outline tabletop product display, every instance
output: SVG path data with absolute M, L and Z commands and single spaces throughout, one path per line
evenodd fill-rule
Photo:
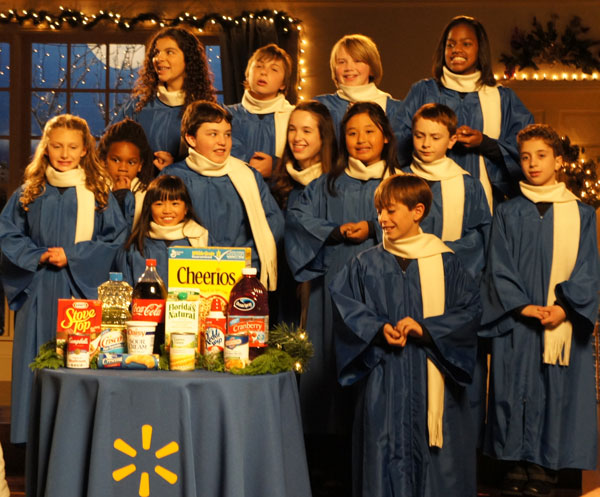
M 27 495 L 51 497 L 136 497 L 218 497 L 311 497 L 295 375 L 291 372 L 274 375 L 241 376 L 205 371 L 194 372 L 61 370 L 37 370 L 33 395 L 26 472 Z

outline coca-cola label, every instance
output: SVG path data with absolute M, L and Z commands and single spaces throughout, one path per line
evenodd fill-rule
M 251 311 L 255 306 L 255 302 L 254 300 L 247 297 L 240 297 L 234 301 L 233 306 L 234 308 L 239 310 L 245 312 Z
M 146 321 L 150 321 L 160 323 L 164 321 L 165 309 L 165 301 L 161 299 L 134 299 L 132 303 L 132 316 L 133 320 Z

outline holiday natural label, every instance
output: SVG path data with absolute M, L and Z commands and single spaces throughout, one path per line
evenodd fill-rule
M 251 266 L 251 248 L 217 247 L 198 248 L 188 247 L 170 247 L 168 267 L 169 271 L 168 287 L 170 292 L 174 289 L 184 289 L 188 288 L 196 290 L 200 294 L 199 305 L 199 331 L 205 331 L 205 319 L 210 311 L 212 300 L 216 298 L 220 299 L 225 309 L 233 286 L 240 279 L 242 268 Z

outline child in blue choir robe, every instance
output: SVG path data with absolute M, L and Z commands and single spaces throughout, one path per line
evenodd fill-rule
M 98 144 L 98 156 L 107 168 L 112 180 L 112 190 L 131 229 L 140 216 L 144 197 L 147 187 L 153 176 L 153 154 L 141 125 L 127 118 L 110 126 L 105 132 Z
M 247 163 L 260 172 L 264 178 L 270 177 L 278 157 L 282 156 L 286 140 L 287 125 L 293 106 L 285 99 L 291 84 L 292 68 L 292 60 L 285 50 L 272 43 L 255 50 L 246 67 L 244 86 L 245 90 L 241 103 L 227 106 L 227 110 L 233 115 L 232 132 L 233 143 L 231 155 Z
M 276 243 L 283 236 L 284 218 L 262 177 L 256 170 L 230 155 L 232 143 L 231 115 L 222 107 L 212 102 L 198 101 L 188 106 L 182 120 L 182 134 L 189 146 L 189 156 L 185 161 L 174 164 L 164 169 L 160 174 L 171 174 L 182 178 L 190 195 L 195 213 L 199 221 L 209 232 L 209 246 L 237 247 L 248 247 L 252 249 L 252 266 L 258 269 L 261 281 L 268 290 L 275 290 L 277 278 L 277 262 Z
M 192 203 L 187 190 L 180 177 L 169 175 L 161 175 L 152 181 L 149 185 L 145 195 L 139 221 L 135 226 L 127 242 L 117 255 L 115 262 L 117 269 L 123 273 L 125 280 L 134 285 L 146 268 L 145 260 L 149 258 L 156 260 L 156 269 L 167 286 L 168 280 L 168 249 L 170 245 L 179 246 L 206 247 L 208 240 L 208 231 L 197 222 L 194 213 Z
M 271 191 L 285 215 L 288 206 L 292 206 L 297 202 L 305 187 L 315 179 L 331 171 L 337 159 L 337 141 L 331 117 L 326 107 L 319 102 L 313 100 L 300 103 L 295 108 L 290 117 L 288 126 L 287 141 L 284 151 L 275 168 L 271 180 Z M 291 323 L 305 327 L 310 282 L 296 284 L 286 261 L 282 243 L 278 250 L 278 276 L 277 309 L 275 313 L 276 320 Z
M 94 140 L 85 121 L 75 116 L 61 115 L 48 120 L 32 161 L 25 170 L 24 183 L 11 197 L 0 215 L 0 249 L 2 253 L 2 281 L 10 307 L 15 311 L 15 333 L 13 349 L 11 439 L 14 444 L 27 441 L 28 419 L 33 374 L 29 367 L 42 345 L 56 337 L 57 298 L 70 298 L 97 299 L 97 286 L 106 280 L 118 248 L 123 244 L 127 235 L 127 227 L 118 205 L 109 189 L 110 178 L 104 166 L 97 158 Z
M 304 190 L 299 200 L 287 209 L 285 239 L 285 250 L 288 263 L 297 282 L 311 281 L 311 287 L 306 328 L 314 347 L 314 355 L 307 370 L 300 379 L 300 399 L 305 433 L 320 434 L 337 434 L 345 432 L 344 420 L 349 418 L 343 393 L 336 380 L 333 344 L 333 320 L 328 284 L 345 262 L 358 253 L 378 243 L 381 233 L 377 224 L 377 216 L 372 200 L 374 191 L 387 171 L 393 174 L 397 170 L 395 139 L 390 125 L 381 107 L 374 103 L 360 102 L 350 107 L 342 122 L 342 146 L 338 162 L 333 170 L 310 183 Z
M 598 310 L 599 271 L 594 208 L 582 203 L 557 180 L 556 174 L 562 163 L 561 141 L 555 131 L 547 125 L 529 125 L 517 137 L 525 181 L 520 183 L 521 195 L 498 206 L 493 220 L 488 258 L 482 293 L 483 313 L 482 323 L 491 329 L 487 333 L 492 339 L 490 394 L 485 445 L 487 455 L 510 462 L 503 485 L 503 495 L 524 495 L 547 496 L 556 480 L 556 470 L 562 468 L 596 469 L 597 436 L 595 375 L 592 334 Z
M 181 119 L 186 106 L 193 101 L 202 100 L 216 101 L 215 89 L 212 84 L 212 76 L 203 45 L 192 32 L 181 26 L 165 28 L 156 33 L 149 42 L 143 66 L 134 87 L 131 99 L 123 105 L 112 121 L 117 122 L 127 117 L 132 119 L 142 125 L 155 156 L 153 163 L 161 171 L 165 166 L 184 159 L 187 154 L 187 150 L 181 139 Z
M 404 170 L 411 172 L 427 181 L 433 193 L 433 202 L 430 213 L 420 224 L 424 232 L 435 234 L 453 250 L 469 274 L 479 283 L 486 261 L 486 252 L 491 222 L 491 214 L 482 185 L 445 154 L 456 144 L 457 117 L 449 107 L 442 104 L 430 103 L 423 106 L 414 115 L 412 125 L 414 155 L 411 165 Z M 482 444 L 486 402 L 487 370 L 487 343 L 482 340 L 478 349 L 478 360 L 472 383 L 467 388 L 474 412 L 473 419 L 477 424 L 477 430 L 473 430 L 478 446 Z
M 419 81 L 412 86 L 404 101 L 405 106 L 399 146 L 401 163 L 410 163 L 412 141 L 411 124 L 414 113 L 425 103 L 437 102 L 449 106 L 458 116 L 457 143 L 447 154 L 470 174 L 482 182 L 491 208 L 493 199 L 499 200 L 516 194 L 516 186 L 522 175 L 519 165 L 516 138 L 517 132 L 533 121 L 533 117 L 511 89 L 497 85 L 492 70 L 490 48 L 487 35 L 481 23 L 472 17 L 458 16 L 451 20 L 442 33 L 434 57 L 433 78 Z
M 346 35 L 336 42 L 330 53 L 330 67 L 332 80 L 338 89 L 334 94 L 320 95 L 314 98 L 326 105 L 330 112 L 334 121 L 335 130 L 338 137 L 340 133 L 340 124 L 350 104 L 354 102 L 369 101 L 377 103 L 385 112 L 396 135 L 400 131 L 400 127 L 403 110 L 403 104 L 378 88 L 383 76 L 383 69 L 380 55 L 377 46 L 370 37 L 360 34 Z
M 481 314 L 478 286 L 465 270 L 450 248 L 434 235 L 423 233 L 418 226 L 426 216 L 433 199 L 427 182 L 413 175 L 395 175 L 384 180 L 375 192 L 375 203 L 383 233 L 383 243 L 356 255 L 338 274 L 330 285 L 332 299 L 345 325 L 336 328 L 335 338 L 338 379 L 343 386 L 355 385 L 357 390 L 353 439 L 353 497 L 474 497 L 476 493 L 475 445 L 472 435 L 471 413 L 464 385 L 470 381 L 475 361 L 477 331 Z

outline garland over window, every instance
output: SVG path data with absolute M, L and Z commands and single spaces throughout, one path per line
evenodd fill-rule
M 512 78 L 517 70 L 522 70 L 528 68 L 539 70 L 538 64 L 559 64 L 579 69 L 584 73 L 589 74 L 600 70 L 600 40 L 585 37 L 590 28 L 583 25 L 580 17 L 574 16 L 566 26 L 563 33 L 559 34 L 557 26 L 558 15 L 553 14 L 545 26 L 534 17 L 531 30 L 528 34 L 516 27 L 513 32 L 510 43 L 510 54 L 502 53 L 500 60 L 505 66 L 505 74 L 507 78 Z

